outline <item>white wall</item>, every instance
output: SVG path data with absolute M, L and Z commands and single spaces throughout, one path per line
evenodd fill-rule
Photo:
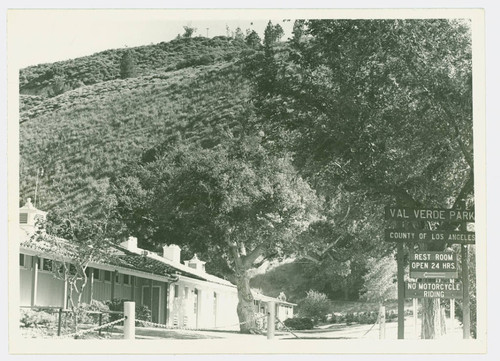
M 236 290 L 235 288 L 202 281 L 190 281 L 182 279 L 177 282 L 170 285 L 170 294 L 169 307 L 170 311 L 169 320 L 169 325 L 174 326 L 176 319 L 178 326 L 183 327 L 185 325 L 190 328 L 212 328 L 216 327 L 222 329 L 239 329 L 239 327 L 234 325 L 238 323 L 236 308 L 238 302 Z M 195 299 L 195 289 L 198 289 L 198 312 L 195 313 L 194 303 Z M 175 296 L 175 285 L 179 286 L 179 293 L 177 299 Z M 214 291 L 217 295 L 217 300 L 214 306 Z M 186 286 L 188 290 L 186 299 L 185 290 Z

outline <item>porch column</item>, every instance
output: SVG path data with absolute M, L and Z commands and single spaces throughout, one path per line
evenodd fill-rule
M 115 272 L 112 272 L 111 289 L 111 299 L 112 301 L 115 297 L 115 282 L 117 271 L 113 271 Z
M 89 284 L 89 303 L 91 304 L 93 300 L 94 284 L 94 268 L 90 267 L 89 268 L 89 279 L 90 277 Z
M 32 278 L 31 299 L 31 306 L 35 306 L 37 302 L 37 298 L 38 280 L 38 266 L 40 261 L 38 256 L 33 256 L 32 261 Z
M 65 267 L 64 266 L 64 270 L 63 291 L 62 308 L 65 309 L 67 308 L 68 288 L 68 285 L 66 271 Z
M 151 278 L 149 281 L 150 295 L 149 305 L 152 315 L 153 313 L 153 281 Z
M 169 319 L 169 308 L 170 290 L 170 284 L 167 282 L 165 282 L 165 325 L 168 325 Z
M 131 300 L 134 301 L 135 301 L 135 297 L 136 291 L 135 289 L 136 285 L 136 276 L 130 276 L 131 278 Z

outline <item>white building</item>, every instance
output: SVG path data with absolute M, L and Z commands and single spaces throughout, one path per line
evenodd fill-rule
M 106 262 L 89 264 L 87 270 L 88 282 L 83 291 L 82 302 L 89 303 L 93 300 L 102 301 L 117 299 L 130 300 L 150 308 L 153 322 L 181 328 L 226 329 L 239 330 L 236 308 L 238 301 L 236 286 L 226 280 L 207 273 L 205 269 L 205 263 L 195 255 L 192 259 L 181 262 L 181 249 L 176 245 L 165 245 L 161 255 L 137 247 L 137 238 L 131 238 L 110 250 L 109 256 Z M 46 212 L 35 209 L 28 198 L 27 204 L 20 208 L 20 302 L 21 306 L 54 306 L 66 308 L 68 304 L 68 286 L 64 280 L 56 278 L 52 270 L 53 260 L 71 262 L 71 244 L 63 239 L 57 239 L 60 245 L 56 250 L 49 244 L 31 237 L 35 230 L 37 219 L 46 217 Z M 282 321 L 293 316 L 293 308 L 294 304 L 262 295 L 256 293 L 255 298 L 256 312 L 267 312 L 266 301 L 276 301 L 276 314 Z

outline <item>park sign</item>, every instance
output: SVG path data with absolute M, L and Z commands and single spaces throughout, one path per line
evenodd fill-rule
M 475 222 L 475 214 L 474 210 L 446 209 L 420 208 L 394 207 L 385 207 L 385 220 L 396 220 L 403 221 L 407 220 L 424 221 L 438 221 Z
M 440 278 L 438 279 L 447 278 L 458 278 L 457 260 L 456 255 L 452 252 L 410 252 L 410 259 L 409 264 L 410 274 L 410 278 Z
M 461 282 L 405 282 L 405 298 L 434 298 L 457 299 L 463 299 L 463 288 Z
M 466 231 L 448 231 L 412 230 L 390 229 L 385 229 L 385 241 L 390 242 L 444 242 L 452 244 L 475 244 L 475 233 Z

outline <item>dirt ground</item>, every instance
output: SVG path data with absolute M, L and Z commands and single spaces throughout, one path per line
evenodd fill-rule
M 290 332 L 283 330 L 276 331 L 275 336 L 276 340 L 309 339 L 379 339 L 379 325 L 357 325 L 333 324 L 323 326 L 312 330 L 294 331 Z M 153 328 L 143 327 L 136 327 L 136 339 L 146 339 L 150 340 L 165 339 L 257 339 L 264 339 L 268 336 L 264 333 L 261 335 L 249 335 L 243 334 L 233 331 L 209 331 L 170 329 Z M 110 330 L 104 331 L 99 336 L 97 332 L 86 334 L 79 338 L 86 339 L 121 339 L 123 332 L 121 325 Z M 21 333 L 24 338 L 52 338 L 55 336 L 52 331 L 44 328 L 21 328 Z M 420 322 L 415 326 L 412 316 L 405 319 L 405 339 L 416 339 L 420 338 Z M 448 319 L 447 330 L 447 334 L 442 336 L 443 339 L 458 340 L 462 339 L 462 329 L 460 323 L 456 321 L 452 323 Z M 386 323 L 385 339 L 390 340 L 392 339 L 397 340 L 397 322 Z

